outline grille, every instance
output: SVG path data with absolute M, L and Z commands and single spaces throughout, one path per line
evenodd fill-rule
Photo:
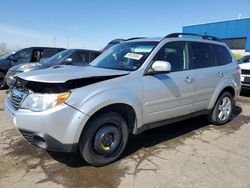
M 33 133 L 32 132 L 19 129 L 20 132 L 25 139 L 31 143 L 34 143 L 35 141 L 33 137 L 34 137 Z
M 18 89 L 13 89 L 11 92 L 10 99 L 11 105 L 17 110 L 19 107 L 21 103 L 26 96 L 26 94 L 21 91 L 16 90 Z
M 242 70 L 242 74 L 249 75 L 250 75 L 250 70 L 246 70 L 242 69 L 241 72 Z

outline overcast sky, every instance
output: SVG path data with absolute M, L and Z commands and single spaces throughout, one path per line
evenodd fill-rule
M 180 32 L 183 25 L 188 25 L 250 17 L 250 0 L 168 0 L 143 0 L 139 1 L 126 0 L 122 1 L 114 0 L 71 0 L 0 0 L 0 43 L 3 42 L 7 43 L 9 48 L 20 48 L 30 46 L 54 46 L 54 38 L 57 47 L 66 47 L 73 48 L 100 49 L 106 45 L 106 43 L 115 38 L 126 38 L 142 36 L 163 36 L 171 32 Z

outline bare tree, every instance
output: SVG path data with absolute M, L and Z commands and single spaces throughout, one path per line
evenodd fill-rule
M 1 43 L 0 44 L 0 55 L 1 55 L 8 52 L 7 45 L 7 44 L 3 42 Z

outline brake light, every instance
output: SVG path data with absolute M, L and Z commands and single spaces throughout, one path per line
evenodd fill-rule
M 241 70 L 240 66 L 237 66 L 236 68 L 236 72 L 239 74 L 241 74 Z

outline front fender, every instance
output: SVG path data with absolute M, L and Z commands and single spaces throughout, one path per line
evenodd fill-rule
M 76 141 L 79 137 L 80 139 L 80 135 L 83 129 L 90 117 L 103 108 L 110 105 L 120 103 L 126 104 L 130 106 L 134 109 L 136 116 L 136 123 L 137 127 L 141 126 L 143 121 L 142 120 L 142 108 L 141 110 L 142 103 L 140 98 L 135 94 L 129 90 L 124 88 L 125 89 L 119 89 L 119 91 L 116 87 L 116 89 L 109 89 L 100 91 L 83 98 L 78 97 L 78 96 L 82 96 L 77 93 L 73 96 L 71 100 L 67 101 L 67 104 L 71 105 L 71 106 L 85 114 L 86 114 L 86 118 L 82 119 L 80 125 L 79 123 L 78 132 L 80 134 L 76 135 Z

